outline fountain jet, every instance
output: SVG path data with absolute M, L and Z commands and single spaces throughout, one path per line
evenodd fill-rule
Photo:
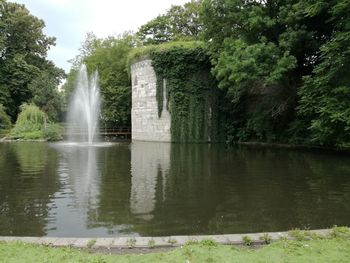
M 100 96 L 98 82 L 98 75 L 97 71 L 89 77 L 87 71 L 86 66 L 82 65 L 80 68 L 76 85 L 73 96 L 68 108 L 67 122 L 68 122 L 68 141 L 92 144 L 98 140 L 97 132 L 98 130 L 98 124 L 100 109 Z

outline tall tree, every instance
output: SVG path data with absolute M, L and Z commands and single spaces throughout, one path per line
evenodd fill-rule
M 305 13 L 308 8 L 312 9 L 311 1 L 301 0 L 284 0 L 280 1 L 272 0 L 204 0 L 201 15 L 204 26 L 204 36 L 211 51 L 214 68 L 213 72 L 219 82 L 219 86 L 227 91 L 227 95 L 232 101 L 231 110 L 242 117 L 235 119 L 232 124 L 236 139 L 246 140 L 250 139 L 273 140 L 285 139 L 292 123 L 295 118 L 295 108 L 298 102 L 297 97 L 297 90 L 302 84 L 303 76 L 311 73 L 313 69 L 320 61 L 319 48 L 329 40 L 333 28 L 326 23 L 329 18 L 327 1 L 318 1 L 322 4 L 317 6 L 318 10 L 313 16 L 309 16 Z
M 72 65 L 72 66 L 62 87 L 63 91 L 63 110 L 65 111 L 67 108 L 73 92 L 76 85 L 77 76 L 79 68 L 86 58 L 92 54 L 101 46 L 102 40 L 97 37 L 93 32 L 87 32 L 85 39 L 81 44 L 81 47 L 79 48 L 79 52 L 74 58 L 69 61 Z
M 55 68 L 53 64 L 48 62 L 46 58 L 48 49 L 55 44 L 55 38 L 46 36 L 43 32 L 44 22 L 36 17 L 30 14 L 24 5 L 8 2 L 5 0 L 0 0 L 0 101 L 6 108 L 13 120 L 15 119 L 19 110 L 19 106 L 24 102 L 29 101 L 32 97 L 32 92 L 29 86 L 32 81 L 40 76 L 41 72 L 47 70 L 47 66 L 51 70 Z M 59 78 L 62 76 L 55 76 Z
M 58 88 L 61 79 L 65 77 L 64 71 L 55 67 L 52 63 L 48 63 L 52 65 L 47 65 L 46 70 L 40 72 L 37 77 L 33 79 L 30 83 L 28 87 L 31 92 L 32 96 L 31 101 L 45 112 L 51 120 L 57 121 L 61 119 L 62 110 L 63 106 L 63 95 L 59 92 Z
M 193 1 L 184 4 L 184 6 L 177 5 L 173 5 L 166 13 L 158 16 L 150 21 L 144 25 L 142 25 L 137 33 L 142 43 L 146 45 L 151 44 L 158 44 L 171 41 L 178 40 L 184 40 L 188 39 L 191 40 L 198 39 L 200 35 L 202 29 L 202 25 L 199 16 L 199 12 L 201 5 L 202 0 L 191 0 Z
M 127 34 L 123 36 L 115 38 L 106 38 L 101 44 L 90 56 L 86 57 L 84 61 L 90 71 L 97 69 L 99 73 L 99 82 L 101 90 L 102 100 L 102 115 L 101 117 L 104 124 L 108 126 L 130 126 L 131 102 L 131 93 L 130 80 L 128 75 L 127 62 L 127 56 L 134 44 L 133 36 Z
M 330 1 L 326 1 L 316 0 L 305 9 L 308 16 L 313 17 L 319 13 L 322 6 L 329 6 L 328 10 L 331 17 L 327 22 L 333 28 L 330 40 L 320 47 L 320 62 L 309 76 L 305 77 L 305 83 L 299 93 L 301 99 L 299 108 L 300 118 L 306 126 L 306 129 L 310 131 L 311 141 L 314 143 L 325 145 L 350 146 L 350 41 L 350 19 L 348 14 L 350 13 L 350 0 Z
M 89 50 L 89 53 L 82 53 L 78 55 L 82 63 L 86 64 L 89 74 L 98 69 L 99 77 L 99 83 L 101 91 L 102 101 L 101 119 L 103 124 L 107 126 L 124 126 L 129 127 L 131 122 L 130 118 L 131 110 L 131 91 L 127 60 L 129 52 L 132 48 L 136 46 L 138 41 L 134 35 L 129 32 L 127 32 L 122 35 L 117 37 L 109 37 L 105 39 L 94 39 L 94 41 L 88 36 L 84 45 L 84 50 Z M 64 87 L 67 102 L 75 84 L 77 69 L 74 63 Z

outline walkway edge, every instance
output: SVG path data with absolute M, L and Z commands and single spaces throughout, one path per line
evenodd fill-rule
M 33 244 L 54 246 L 55 247 L 67 247 L 95 249 L 101 249 L 144 248 L 176 247 L 184 245 L 190 242 L 199 242 L 205 240 L 211 240 L 219 244 L 234 245 L 241 245 L 245 243 L 243 239 L 246 237 L 254 244 L 264 244 L 265 242 L 262 238 L 266 233 L 272 242 L 282 239 L 293 239 L 293 236 L 288 232 L 264 232 L 262 233 L 234 234 L 212 235 L 175 236 L 157 237 L 127 237 L 105 238 L 76 238 L 54 237 L 22 237 L 0 236 L 0 242 L 21 242 Z M 308 230 L 307 233 L 316 234 L 322 236 L 330 235 L 331 229 L 320 229 L 318 230 Z

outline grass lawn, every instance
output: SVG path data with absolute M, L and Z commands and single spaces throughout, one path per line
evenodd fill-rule
M 0 262 L 12 263 L 15 262 L 57 262 L 61 263 L 68 262 L 92 262 L 96 263 L 119 262 L 176 262 L 191 263 L 198 262 L 203 263 L 218 262 L 222 263 L 227 262 L 294 262 L 298 263 L 303 262 L 338 262 L 350 262 L 350 237 L 348 228 L 346 234 L 341 233 L 337 233 L 331 237 L 322 239 L 316 238 L 309 240 L 304 240 L 304 236 L 299 236 L 298 240 L 281 240 L 257 249 L 247 247 L 242 248 L 226 245 L 218 245 L 213 242 L 204 242 L 186 245 L 175 249 L 171 252 L 143 254 L 107 255 L 87 252 L 87 251 L 69 248 L 53 248 L 45 246 L 32 245 L 16 242 L 8 243 L 0 242 Z

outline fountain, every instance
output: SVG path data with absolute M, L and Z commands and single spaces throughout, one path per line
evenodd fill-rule
M 98 83 L 98 75 L 97 70 L 89 79 L 86 66 L 82 65 L 79 70 L 77 82 L 73 97 L 69 105 L 67 118 L 68 126 L 68 140 L 71 142 L 76 142 L 91 145 L 98 141 L 98 122 L 100 110 L 100 97 Z

